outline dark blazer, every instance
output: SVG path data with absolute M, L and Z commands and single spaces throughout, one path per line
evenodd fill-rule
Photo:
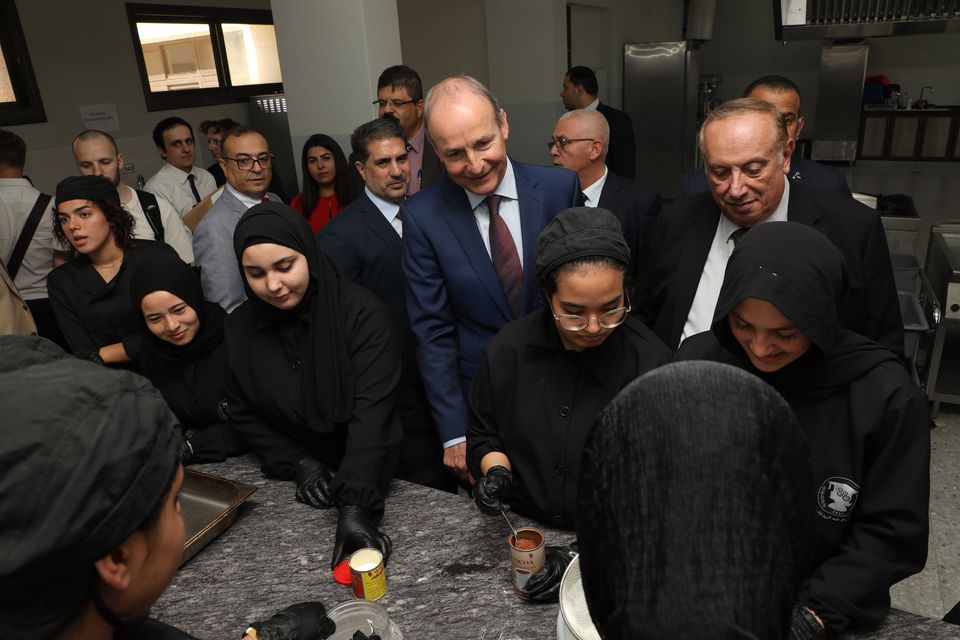
M 466 401 L 472 379 L 487 343 L 514 316 L 482 239 L 465 191 L 445 175 L 437 183 L 406 201 L 402 207 L 404 236 L 403 268 L 407 279 L 407 302 L 410 321 L 417 343 L 417 357 L 441 441 L 445 442 L 465 435 L 468 423 Z M 549 168 L 513 162 L 521 215 L 524 272 L 521 308 L 522 316 L 543 303 L 535 279 L 536 240 L 540 232 L 557 213 L 576 204 L 580 192 L 576 173 L 565 169 Z
M 804 158 L 794 157 L 791 161 L 791 168 L 787 175 L 792 184 L 801 183 L 806 186 L 834 192 L 850 196 L 851 192 L 843 173 L 836 169 Z M 708 191 L 709 187 L 705 174 L 702 170 L 689 173 L 682 178 L 680 190 L 681 197 Z
M 631 180 L 635 178 L 636 147 L 634 131 L 631 119 L 626 113 L 603 103 L 598 103 L 597 111 L 603 114 L 607 120 L 610 132 L 608 154 L 605 162 L 610 171 L 620 176 Z
M 424 392 L 415 351 L 415 342 L 406 307 L 406 282 L 401 268 L 402 238 L 363 190 L 359 196 L 321 229 L 317 237 L 321 250 L 333 260 L 341 277 L 361 285 L 372 292 L 386 305 L 401 345 L 403 374 L 398 385 L 396 406 L 405 433 L 400 453 L 401 463 L 398 477 L 438 488 L 446 488 L 449 477 L 442 464 L 442 450 Z
M 627 180 L 609 171 L 599 198 L 598 206 L 610 210 L 620 221 L 624 235 L 631 252 L 630 272 L 638 282 L 649 265 L 649 245 L 655 222 L 662 205 L 660 194 L 652 187 L 643 182 Z
M 420 184 L 420 190 L 425 189 L 435 183 L 441 176 L 445 175 L 445 168 L 437 156 L 432 144 L 425 137 L 423 145 Z
M 888 246 L 879 215 L 852 198 L 823 190 L 805 187 L 794 182 L 790 186 L 788 220 L 813 226 L 829 238 L 845 257 L 849 278 L 847 291 L 841 306 L 841 325 L 884 345 L 903 359 L 903 328 Z M 638 312 L 642 320 L 656 332 L 672 349 L 676 349 L 707 258 L 721 213 L 710 193 L 701 193 L 675 202 L 660 213 L 653 236 L 652 263 Z

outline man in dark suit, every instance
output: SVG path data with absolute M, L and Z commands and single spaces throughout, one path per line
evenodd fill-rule
M 766 76 L 752 82 L 744 92 L 743 97 L 756 98 L 773 104 L 777 109 L 787 128 L 789 138 L 796 144 L 805 122 L 800 112 L 800 91 L 796 84 L 782 76 Z M 850 196 L 851 192 L 843 173 L 836 169 L 799 156 L 791 157 L 791 166 L 787 176 L 793 183 L 839 193 Z M 705 173 L 702 170 L 685 175 L 681 185 L 681 195 L 691 195 L 709 190 Z
M 649 242 L 655 220 L 662 203 L 660 195 L 654 188 L 640 181 L 630 181 L 615 174 L 605 166 L 609 136 L 609 126 L 600 112 L 578 109 L 563 114 L 555 126 L 549 146 L 554 165 L 571 169 L 577 172 L 582 192 L 582 205 L 590 207 L 600 207 L 611 211 L 620 221 L 623 233 L 631 252 L 630 274 L 637 280 L 648 266 Z
M 606 164 L 613 173 L 631 180 L 635 178 L 636 146 L 632 121 L 626 113 L 611 106 L 601 103 L 597 97 L 598 91 L 598 83 L 594 72 L 586 66 L 574 66 L 569 69 L 564 78 L 561 96 L 566 110 L 582 109 L 595 110 L 603 114 L 609 125 L 609 148 L 606 160 Z
M 399 122 L 406 136 L 411 178 L 409 192 L 411 196 L 436 181 L 443 173 L 443 168 L 433 149 L 426 139 L 423 117 L 424 102 L 421 79 L 415 70 L 405 65 L 395 65 L 384 70 L 378 79 L 377 98 L 374 103 L 378 108 L 378 118 L 390 117 Z
M 322 228 L 318 236 L 319 247 L 334 261 L 341 277 L 365 286 L 386 304 L 402 347 L 402 375 L 397 395 L 397 409 L 404 431 L 397 477 L 428 486 L 448 490 L 455 489 L 454 477 L 442 465 L 442 448 L 430 413 L 416 359 L 415 343 L 406 308 L 406 284 L 401 267 L 402 229 L 399 212 L 410 181 L 410 171 L 404 133 L 399 123 L 392 119 L 377 119 L 359 126 L 351 135 L 351 147 L 356 160 L 356 169 L 366 185 L 360 196 Z
M 843 253 L 847 263 L 848 287 L 840 310 L 843 326 L 875 340 L 902 357 L 904 345 L 902 323 L 887 243 L 878 214 L 852 198 L 787 181 L 794 144 L 775 106 L 757 99 L 739 99 L 727 103 L 710 113 L 701 128 L 699 141 L 711 191 L 679 200 L 662 212 L 655 227 L 652 249 L 653 261 L 638 314 L 674 350 L 682 340 L 710 328 L 727 261 L 737 240 L 752 227 L 767 221 L 788 220 L 812 226 L 826 235 Z
M 461 76 L 446 79 L 431 89 L 426 99 L 425 120 L 429 136 L 447 175 L 402 205 L 404 245 L 403 266 L 407 281 L 409 318 L 417 343 L 417 355 L 427 394 L 444 449 L 443 462 L 463 480 L 467 480 L 465 436 L 468 422 L 467 401 L 470 384 L 488 341 L 507 323 L 543 304 L 534 276 L 535 250 L 538 234 L 557 213 L 576 204 L 579 190 L 575 172 L 518 163 L 508 159 L 506 146 L 509 130 L 506 115 L 488 89 L 471 77 Z

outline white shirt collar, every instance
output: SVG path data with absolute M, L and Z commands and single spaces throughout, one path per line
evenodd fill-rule
M 225 189 L 231 193 L 235 197 L 243 204 L 249 208 L 261 203 L 262 200 L 251 197 L 238 191 L 228 184 L 225 184 Z
M 367 196 L 374 204 L 385 218 L 386 218 L 387 222 L 392 224 L 400 208 L 400 205 L 389 202 L 375 195 L 365 185 L 364 191 Z
M 585 110 L 597 110 L 599 103 L 599 98 L 595 98 L 591 103 L 584 107 Z
M 586 199 L 586 206 L 593 207 L 598 206 L 599 199 L 608 174 L 608 168 L 604 165 L 604 171 L 600 179 L 599 179 L 588 187 L 581 189 Z
M 506 172 L 492 194 L 487 194 L 479 195 L 464 189 L 472 209 L 476 209 L 486 199 L 488 195 L 496 194 L 508 199 L 517 200 L 518 196 L 514 171 L 511 162 L 508 157 Z

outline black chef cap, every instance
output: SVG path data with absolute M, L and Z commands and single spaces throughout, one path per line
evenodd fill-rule
M 121 205 L 120 198 L 115 186 L 108 180 L 101 176 L 85 175 L 87 176 L 70 176 L 59 182 L 56 188 L 56 205 L 67 201 L 81 199 L 110 202 L 119 207 Z
M 3 416 L 0 427 L 0 551 L 0 619 L 17 619 L 27 628 L 42 629 L 64 607 L 70 605 L 98 559 L 110 553 L 157 512 L 173 478 L 181 436 L 177 421 L 158 391 L 146 379 L 131 372 L 112 369 L 72 357 L 38 337 L 0 336 L 0 396 Z
M 561 211 L 541 233 L 537 241 L 536 262 L 536 277 L 541 281 L 556 268 L 568 262 L 582 258 L 594 256 L 600 256 L 612 258 L 626 264 L 630 262 L 630 250 L 624 238 L 619 220 L 608 210 L 602 208 L 576 207 Z

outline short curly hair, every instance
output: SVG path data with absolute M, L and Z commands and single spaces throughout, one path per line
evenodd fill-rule
M 121 207 L 111 201 L 95 199 L 89 201 L 98 207 L 104 215 L 111 228 L 113 239 L 120 248 L 131 248 L 134 244 L 134 229 L 135 221 L 131 214 Z M 60 225 L 57 207 L 52 208 L 54 234 L 63 247 L 69 246 L 73 253 L 77 252 Z

